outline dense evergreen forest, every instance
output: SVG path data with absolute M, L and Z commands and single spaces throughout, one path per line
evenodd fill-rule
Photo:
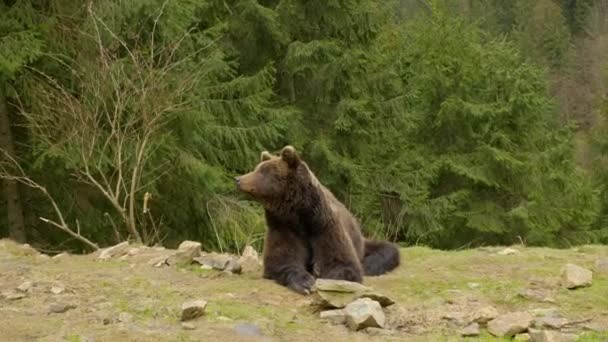
M 261 208 L 236 192 L 233 177 L 254 168 L 262 150 L 276 151 L 287 144 L 295 145 L 320 180 L 359 217 L 367 235 L 411 245 L 420 244 L 449 249 L 483 245 L 520 243 L 564 247 L 584 243 L 608 243 L 608 45 L 608 0 L 307 0 L 111 0 L 89 1 L 57 0 L 0 0 L 0 173 L 2 177 L 0 237 L 8 236 L 46 251 L 83 251 L 129 239 L 151 244 L 174 245 L 185 238 L 201 241 L 206 250 L 238 251 L 247 243 L 262 247 L 265 224 Z

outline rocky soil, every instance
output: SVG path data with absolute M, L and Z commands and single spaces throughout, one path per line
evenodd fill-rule
M 608 246 L 586 246 L 565 250 L 513 246 L 508 248 L 497 247 L 447 252 L 418 247 L 402 249 L 402 266 L 386 276 L 365 278 L 364 285 L 318 280 L 311 296 L 301 296 L 261 277 L 261 263 L 256 251 L 249 247 L 239 256 L 202 252 L 198 242 L 185 241 L 177 250 L 130 245 L 126 242 L 89 255 L 44 255 L 25 245 L 19 245 L 7 240 L 0 240 L 0 341 L 310 341 L 319 339 L 337 341 L 608 341 Z

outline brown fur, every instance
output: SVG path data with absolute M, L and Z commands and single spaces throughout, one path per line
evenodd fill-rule
M 315 277 L 362 282 L 364 273 L 370 275 L 378 275 L 397 267 L 399 263 L 399 254 L 397 248 L 390 243 L 370 241 L 364 239 L 357 221 L 344 205 L 326 188 L 320 183 L 291 146 L 285 146 L 278 157 L 265 152 L 261 153 L 261 161 L 253 171 L 237 178 L 237 185 L 240 190 L 250 195 L 264 206 L 268 227 L 264 252 L 264 277 L 272 279 L 300 293 L 307 293 L 314 282 Z

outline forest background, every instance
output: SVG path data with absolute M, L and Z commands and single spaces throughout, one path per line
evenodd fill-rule
M 205 250 L 240 251 L 246 243 L 262 249 L 265 224 L 261 207 L 236 192 L 233 177 L 253 169 L 263 149 L 275 152 L 288 143 L 296 146 L 318 178 L 357 215 L 367 236 L 413 245 L 420 244 L 445 249 L 516 243 L 558 247 L 608 242 L 608 0 L 182 0 L 102 0 L 93 2 L 65 0 L 1 0 L 0 5 L 0 203 L 0 237 L 8 236 L 47 252 L 89 250 L 127 240 L 174 246 L 184 239 L 201 241 Z

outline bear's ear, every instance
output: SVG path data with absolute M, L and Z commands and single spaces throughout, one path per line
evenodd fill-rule
M 267 151 L 263 151 L 261 154 L 261 161 L 266 161 L 272 159 L 272 155 Z
M 300 160 L 298 155 L 294 147 L 290 145 L 284 147 L 281 151 L 281 157 L 288 165 L 292 167 L 297 166 Z

